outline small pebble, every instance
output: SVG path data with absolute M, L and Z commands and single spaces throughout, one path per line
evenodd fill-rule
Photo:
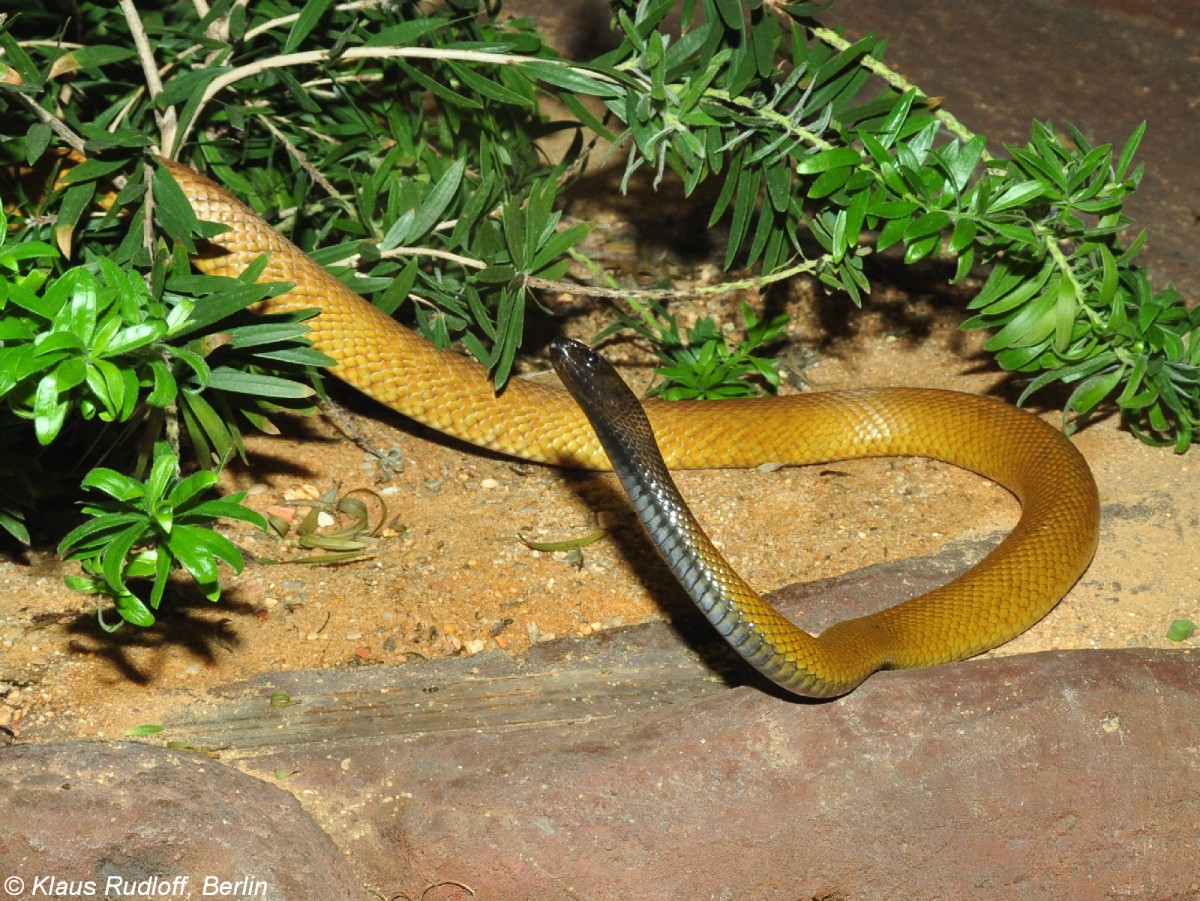
M 266 508 L 266 514 L 269 516 L 275 516 L 290 524 L 294 522 L 296 518 L 296 508 L 290 506 L 278 505 L 273 505 Z
M 489 477 L 481 480 L 480 487 L 485 490 L 491 490 L 499 487 L 499 482 L 493 478 Z

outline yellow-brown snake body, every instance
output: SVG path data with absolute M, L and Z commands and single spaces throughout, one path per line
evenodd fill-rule
M 670 468 L 749 467 L 764 463 L 805 464 L 872 456 L 917 455 L 939 459 L 977 472 L 1009 488 L 1022 503 L 1022 516 L 1011 534 L 977 566 L 944 587 L 871 616 L 839 623 L 814 638 L 793 625 L 750 590 L 736 589 L 737 615 L 777 651 L 772 666 L 788 673 L 779 683 L 800 694 L 825 697 L 848 691 L 877 669 L 935 665 L 977 654 L 1019 635 L 1048 612 L 1084 572 L 1098 543 L 1099 503 L 1095 483 L 1083 457 L 1060 432 L 1028 413 L 995 400 L 947 391 L 896 388 L 855 390 L 736 401 L 673 403 L 646 401 L 644 409 Z M 270 258 L 260 280 L 291 283 L 295 289 L 263 304 L 271 310 L 319 308 L 322 312 L 309 322 L 314 346 L 337 361 L 333 374 L 401 414 L 470 443 L 525 459 L 558 465 L 608 469 L 608 459 L 583 411 L 563 388 L 514 378 L 498 396 L 484 367 L 458 354 L 441 351 L 349 290 L 216 184 L 180 164 L 164 161 L 201 218 L 230 226 L 194 264 L 203 272 L 236 276 L 264 252 Z M 715 579 L 737 578 L 719 558 L 710 561 Z

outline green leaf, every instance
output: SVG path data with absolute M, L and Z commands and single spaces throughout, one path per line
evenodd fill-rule
M 787 210 L 791 200 L 791 172 L 786 163 L 768 167 L 765 172 L 766 183 L 770 200 L 773 207 L 777 212 L 783 212 Z
M 217 559 L 226 563 L 237 573 L 242 572 L 245 564 L 241 553 L 235 544 L 223 535 L 210 528 L 200 528 L 189 526 L 196 540 L 206 548 L 207 552 Z M 219 596 L 220 584 L 216 581 L 215 586 Z
M 23 84 L 27 86 L 41 86 L 44 80 L 39 66 L 35 64 L 18 41 L 6 29 L 0 32 L 0 49 L 4 54 L 5 62 L 13 67 L 17 72 Z
M 845 242 L 846 252 L 857 246 L 867 217 L 867 212 L 870 201 L 870 192 L 865 190 L 857 193 L 852 197 L 846 209 Z
M 990 221 L 986 223 L 986 229 L 996 233 L 1011 243 L 1041 250 L 1040 242 L 1035 234 L 1028 228 L 1009 223 Z
M 1113 171 L 1116 179 L 1125 180 L 1129 168 L 1145 133 L 1147 125 L 1146 121 L 1142 121 L 1135 129 L 1124 146 Z
M 107 589 L 117 595 L 130 593 L 125 583 L 125 568 L 130 550 L 144 537 L 144 523 L 135 522 L 114 535 L 102 551 L 102 571 L 107 585 Z
M 145 483 L 145 497 L 148 509 L 152 510 L 165 498 L 170 484 L 179 476 L 179 458 L 168 450 L 165 442 L 158 442 L 155 447 L 155 457 L 152 463 L 150 473 Z
M 413 227 L 413 235 L 424 235 L 437 225 L 445 211 L 458 193 L 465 168 L 465 160 L 459 159 L 452 164 L 425 198 L 417 212 Z
M 104 549 L 113 534 L 133 524 L 144 522 L 144 517 L 140 514 L 131 512 L 120 514 L 96 514 L 93 510 L 94 518 L 86 520 L 62 538 L 56 552 L 66 559 L 82 559 Z
M 30 544 L 30 535 L 21 518 L 21 514 L 15 511 L 0 508 L 0 526 L 18 541 L 27 546 Z
M 1023 270 L 1014 270 L 1001 263 L 995 267 L 981 292 L 968 305 L 969 309 L 983 309 L 984 315 L 993 317 L 1004 313 L 1024 303 L 1041 290 L 1056 269 L 1052 261 L 1047 261 L 1034 274 Z
M 35 394 L 34 413 L 35 434 L 39 443 L 44 446 L 50 444 L 58 435 L 64 422 L 68 408 L 67 402 L 60 400 L 56 376 L 50 373 L 40 380 Z
M 587 237 L 590 229 L 588 224 L 584 222 L 579 222 L 560 232 L 555 233 L 539 249 L 532 262 L 531 269 L 533 273 L 538 274 L 548 265 L 561 257 Z
M 114 599 L 119 615 L 126 621 L 138 627 L 147 628 L 154 625 L 155 621 L 154 615 L 138 597 L 131 592 L 126 591 L 115 594 Z M 116 627 L 105 627 L 107 631 L 115 631 Z M 104 626 L 103 620 L 100 625 Z
M 25 162 L 31 166 L 40 158 L 47 148 L 53 136 L 53 130 L 49 124 L 41 121 L 35 121 L 28 128 L 25 141 L 26 149 Z
M 222 366 L 213 368 L 209 376 L 207 387 L 211 390 L 224 391 L 267 398 L 282 399 L 306 399 L 314 394 L 312 387 L 284 378 L 268 374 L 247 372 L 229 367 Z
M 737 179 L 738 187 L 734 194 L 734 206 L 729 239 L 724 265 L 728 270 L 743 243 L 753 214 L 757 206 L 761 174 L 761 170 L 751 167 L 745 167 L 738 174 Z
M 809 198 L 818 199 L 827 197 L 842 189 L 848 182 L 854 173 L 850 167 L 842 167 L 828 170 L 823 172 L 812 182 L 807 193 Z
M 165 332 L 165 324 L 161 322 L 143 322 L 126 327 L 117 332 L 101 351 L 107 356 L 114 356 L 127 353 L 146 346 L 161 338 Z
M 801 159 L 796 165 L 797 172 L 802 175 L 816 174 L 839 168 L 857 166 L 861 161 L 861 157 L 858 151 L 847 147 L 840 147 L 821 151 Z
M 881 230 L 876 242 L 877 249 L 881 252 L 900 241 L 914 220 L 908 217 L 900 217 L 887 222 Z
M 186 196 L 165 167 L 161 166 L 154 170 L 153 183 L 156 200 L 156 216 L 167 234 L 183 243 L 189 255 L 197 252 L 190 236 L 200 231 L 199 221 Z
M 909 116 L 914 101 L 916 97 L 916 91 L 910 89 L 896 99 L 895 104 L 889 114 L 879 125 L 872 139 L 878 142 L 879 148 L 890 148 L 894 144 Z
M 109 495 L 119 501 L 130 501 L 144 496 L 144 488 L 140 482 L 114 470 L 103 467 L 96 467 L 89 471 L 84 477 L 81 483 L 81 488 L 93 488 Z
M 621 96 L 621 89 L 606 78 L 591 75 L 580 65 L 558 65 L 549 60 L 531 60 L 520 64 L 523 72 L 540 81 L 579 94 L 608 98 Z
M 180 521 L 186 521 L 191 524 L 219 519 L 230 519 L 246 522 L 266 532 L 267 522 L 264 516 L 240 504 L 245 495 L 240 493 L 231 497 L 200 502 L 191 507 L 180 517 Z
M 985 349 L 992 352 L 1005 348 L 1035 345 L 1046 338 L 1054 330 L 1055 324 L 1054 316 L 1058 297 L 1059 276 L 1051 279 L 1046 291 L 1019 310 L 1006 325 L 995 334 L 985 345 Z
M 401 47 L 418 45 L 424 37 L 444 28 L 446 24 L 445 20 L 439 17 L 431 16 L 387 25 L 367 35 L 363 45 L 369 47 L 383 47 L 390 46 Z
M 1064 410 L 1071 410 L 1081 413 L 1089 412 L 1114 391 L 1124 373 L 1123 368 L 1115 368 L 1109 371 L 1098 373 L 1083 381 L 1074 389 L 1064 405 Z
M 965 143 L 948 147 L 943 155 L 947 171 L 951 178 L 955 190 L 961 193 L 965 191 L 980 164 L 985 148 L 986 141 L 982 135 L 975 135 Z
M 1054 320 L 1055 339 L 1054 344 L 1055 350 L 1061 354 L 1065 353 L 1069 344 L 1075 322 L 1077 306 L 1077 296 L 1075 283 L 1071 279 L 1064 276 L 1060 282 L 1055 305 Z
M 961 218 L 955 223 L 949 244 L 949 250 L 954 253 L 961 253 L 972 245 L 976 235 L 976 226 L 974 220 L 967 218 Z
M 1041 182 L 1034 180 L 1026 180 L 1011 185 L 987 204 L 988 213 L 995 213 L 1026 205 L 1043 194 L 1044 188 Z
M 216 485 L 219 480 L 218 476 L 210 471 L 203 470 L 192 474 L 178 482 L 171 490 L 166 501 L 178 510 L 186 506 L 193 498 Z
M 727 28 L 739 32 L 743 26 L 743 9 L 740 0 L 712 0 L 722 21 Z
M 470 88 L 479 94 L 499 103 L 532 110 L 536 108 L 536 103 L 532 95 L 520 94 L 506 86 L 475 71 L 472 67 L 460 62 L 451 60 L 447 63 L 457 76 Z
M 103 178 L 123 168 L 126 164 L 125 160 L 119 159 L 106 160 L 95 157 L 88 157 L 82 162 L 65 171 L 62 178 L 62 184 L 76 186 Z M 132 55 L 132 51 L 128 51 L 126 55 Z
M 303 42 L 318 24 L 333 0 L 307 0 L 293 24 L 287 36 L 282 50 L 284 54 L 294 52 Z
M 1172 621 L 1166 633 L 1166 638 L 1172 641 L 1179 642 L 1184 641 L 1192 637 L 1196 631 L 1196 625 L 1192 620 L 1179 618 Z
M 928 256 L 938 249 L 939 237 L 936 233 L 907 243 L 904 258 L 906 264 L 910 265 Z
M 189 573 L 209 600 L 217 600 L 219 596 L 218 568 L 206 544 L 200 537 L 200 533 L 208 531 L 202 527 L 181 526 L 173 531 L 167 538 L 166 544 L 169 551 Z
M 950 223 L 950 216 L 943 211 L 937 210 L 928 213 L 910 221 L 909 225 L 904 231 L 904 238 L 907 243 L 931 236 L 938 236 Z

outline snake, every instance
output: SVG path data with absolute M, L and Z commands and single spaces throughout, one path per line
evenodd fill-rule
M 563 467 L 614 471 L 651 539 L 684 589 L 732 648 L 769 680 L 794 695 L 822 699 L 846 694 L 878 670 L 935 666 L 975 656 L 1014 638 L 1043 618 L 1076 583 L 1090 563 L 1098 544 L 1100 509 L 1097 486 L 1084 456 L 1062 432 L 1033 414 L 994 398 L 938 389 L 894 387 L 849 389 L 741 399 L 678 401 L 638 400 L 598 353 L 577 342 L 553 341 L 550 356 L 563 385 L 515 377 L 497 392 L 486 366 L 450 349 L 441 349 L 355 293 L 217 183 L 177 161 L 162 159 L 200 220 L 222 224 L 227 230 L 199 244 L 192 264 L 203 273 L 236 277 L 266 254 L 259 281 L 291 284 L 291 290 L 257 304 L 258 312 L 319 311 L 308 323 L 313 346 L 336 362 L 330 372 L 353 388 L 412 420 L 480 448 L 520 459 Z M 713 545 L 675 487 L 669 470 L 815 464 L 881 456 L 916 456 L 936 459 L 977 473 L 1009 490 L 1021 504 L 1020 518 L 1009 534 L 976 565 L 941 587 L 874 613 L 836 623 L 815 636 L 798 627 L 740 578 Z

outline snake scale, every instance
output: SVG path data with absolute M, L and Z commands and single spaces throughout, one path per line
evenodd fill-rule
M 314 346 L 337 362 L 332 374 L 405 416 L 471 444 L 527 460 L 562 466 L 609 469 L 609 456 L 657 546 L 700 608 L 739 653 L 777 684 L 798 695 L 829 698 L 849 691 L 878 669 L 932 666 L 979 654 L 1022 633 L 1045 615 L 1076 582 L 1094 556 L 1099 530 L 1099 500 L 1094 480 L 1083 456 L 1062 433 L 1025 411 L 989 398 L 941 390 L 901 388 L 862 389 L 743 400 L 633 403 L 617 397 L 619 379 L 582 346 L 556 343 L 552 356 L 567 383 L 583 378 L 581 393 L 597 423 L 595 430 L 577 400 L 562 387 L 515 378 L 497 395 L 485 367 L 459 354 L 440 350 L 348 289 L 220 186 L 179 163 L 163 160 L 200 218 L 228 226 L 194 258 L 194 266 L 206 273 L 236 276 L 265 252 L 270 258 L 259 280 L 293 284 L 293 290 L 263 303 L 264 310 L 320 309 L 309 323 Z M 670 468 L 750 467 L 764 463 L 804 464 L 893 455 L 927 456 L 976 472 L 1008 488 L 1023 505 L 1014 530 L 978 565 L 944 586 L 877 613 L 839 623 L 813 637 L 786 620 L 738 577 L 712 546 L 679 496 L 664 488 Z

